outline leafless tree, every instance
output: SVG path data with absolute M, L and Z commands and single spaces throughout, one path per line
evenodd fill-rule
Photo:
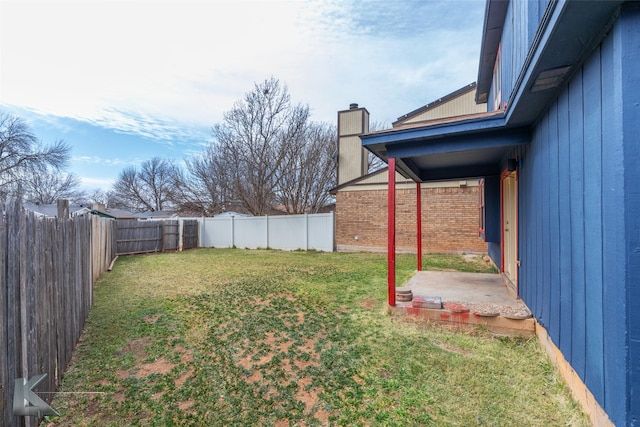
M 74 203 L 80 201 L 85 198 L 85 194 L 79 189 L 80 179 L 75 175 L 71 173 L 65 173 L 48 169 L 43 171 L 29 174 L 24 181 L 25 200 L 32 203 L 47 204 L 53 204 L 59 199 L 67 199 Z
M 50 168 L 54 170 L 60 170 L 65 167 L 69 157 L 70 147 L 62 141 L 57 141 L 48 146 L 39 141 L 27 125 L 21 118 L 0 112 L 0 192 L 7 193 L 15 190 L 20 186 L 24 187 L 26 179 L 44 173 Z
M 297 150 L 289 150 L 289 156 L 281 165 L 281 176 L 279 190 L 276 197 L 288 214 L 315 213 L 332 199 L 328 191 L 336 185 L 336 163 L 334 157 L 336 146 L 336 130 L 334 125 L 311 123 L 307 128 Z
M 213 127 L 213 134 L 217 142 L 216 148 L 224 160 L 225 165 L 230 172 L 229 181 L 222 184 L 230 187 L 231 192 L 238 198 L 245 210 L 254 215 L 262 215 L 268 213 L 276 200 L 280 183 L 280 170 L 283 164 L 300 150 L 310 114 L 308 106 L 292 104 L 287 88 L 273 77 L 259 84 L 241 100 L 236 102 L 231 110 L 224 114 L 222 123 Z
M 117 200 L 116 193 L 112 190 L 106 191 L 102 189 L 94 189 L 88 193 L 84 193 L 84 197 L 77 202 L 84 205 L 89 206 L 95 204 L 104 205 L 106 208 L 111 206 L 115 207 L 119 204 L 115 201 Z
M 388 166 L 383 160 L 376 156 L 372 152 L 368 152 L 368 174 L 384 168 Z M 385 129 L 389 127 L 389 126 L 381 122 L 372 122 L 369 127 L 369 131 L 372 132 Z
M 123 169 L 112 189 L 116 196 L 113 203 L 118 207 L 139 211 L 158 211 L 172 207 L 171 201 L 176 167 L 172 162 L 155 157 L 142 163 L 139 170 L 134 166 Z
M 109 191 L 105 191 L 101 189 L 94 189 L 91 193 L 87 195 L 86 203 L 96 204 L 100 204 L 108 206 L 109 194 L 113 192 Z
M 179 211 L 184 213 L 211 216 L 229 209 L 233 209 L 233 197 L 230 186 L 224 185 L 233 178 L 219 151 L 212 145 L 199 155 L 195 155 L 185 160 L 185 171 L 176 169 L 174 184 L 173 199 Z

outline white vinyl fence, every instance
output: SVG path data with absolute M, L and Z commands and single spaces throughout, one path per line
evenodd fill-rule
M 199 222 L 199 247 L 229 248 L 233 247 L 254 249 L 261 248 L 267 248 L 285 250 L 314 250 L 330 252 L 334 250 L 334 213 L 320 214 L 289 215 L 275 216 L 213 218 L 196 218 Z

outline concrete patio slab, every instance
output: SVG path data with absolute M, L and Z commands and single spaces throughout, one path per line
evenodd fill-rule
M 431 296 L 439 296 L 443 302 L 451 301 L 483 304 L 487 303 L 505 306 L 517 306 L 522 303 L 509 291 L 500 274 L 474 273 L 439 271 L 418 271 L 405 286 L 410 287 L 414 295 Z
M 391 313 L 417 316 L 426 320 L 462 326 L 478 326 L 482 325 L 492 332 L 510 334 L 533 335 L 535 331 L 535 322 L 525 304 L 510 291 L 499 274 L 471 273 L 440 271 L 419 271 L 407 283 L 405 287 L 411 290 L 414 298 L 419 297 L 424 298 L 439 297 L 442 301 L 443 309 L 423 308 L 410 302 L 396 302 L 396 307 L 389 307 Z

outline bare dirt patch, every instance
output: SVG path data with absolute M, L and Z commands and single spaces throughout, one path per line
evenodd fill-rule
M 314 388 L 309 387 L 312 381 L 311 377 L 303 377 L 298 382 L 299 388 L 296 394 L 296 399 L 304 403 L 306 412 L 310 413 L 314 407 L 314 406 L 318 404 L 318 391 Z
M 147 337 L 141 337 L 133 340 L 123 347 L 122 351 L 124 352 L 133 354 L 137 360 L 141 360 L 147 357 L 147 349 L 152 343 L 151 338 Z
M 374 300 L 370 298 L 363 300 L 361 303 L 361 307 L 366 310 L 371 310 L 375 308 L 376 304 L 375 300 Z
M 150 315 L 146 316 L 143 318 L 146 323 L 153 324 L 157 322 L 157 320 L 163 315 L 160 313 L 158 313 L 154 315 Z
M 149 363 L 142 364 L 136 372 L 135 375 L 136 378 L 142 378 L 150 375 L 155 373 L 160 374 L 165 374 L 171 371 L 175 366 L 175 365 L 166 361 L 164 357 L 162 357 L 157 360 L 153 362 Z
M 178 403 L 178 408 L 183 411 L 185 411 L 191 408 L 195 403 L 193 400 L 188 400 L 186 401 L 185 401 Z
M 183 386 L 186 382 L 192 375 L 194 370 L 190 369 L 188 371 L 176 379 L 175 382 L 176 388 L 179 388 Z
M 468 355 L 473 353 L 472 352 L 450 344 L 448 343 L 439 341 L 434 339 L 432 342 L 439 347 L 444 349 L 448 351 L 464 355 Z

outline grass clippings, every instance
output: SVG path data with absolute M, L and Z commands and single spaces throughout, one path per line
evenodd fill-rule
M 384 255 L 329 253 L 198 249 L 182 253 L 118 258 L 114 270 L 100 278 L 95 290 L 95 302 L 85 331 L 65 376 L 60 392 L 51 404 L 62 416 L 45 419 L 45 426 L 105 426 L 348 425 L 427 425 L 440 426 L 469 425 L 507 426 L 589 425 L 534 339 L 497 337 L 479 329 L 464 332 L 383 314 L 386 300 L 386 263 Z M 426 268 L 490 272 L 492 267 L 481 260 L 452 256 L 429 256 L 423 261 Z M 398 283 L 405 281 L 413 274 L 415 257 L 400 255 L 397 259 Z

